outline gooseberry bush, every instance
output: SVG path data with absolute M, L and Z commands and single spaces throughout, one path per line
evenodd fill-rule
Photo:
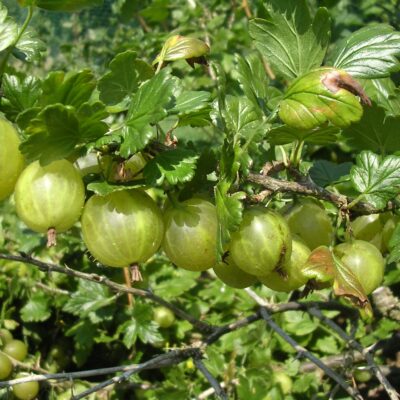
M 18 0 L 18 4 L 0 1 L 0 399 L 269 399 L 399 399 L 400 245 L 399 203 L 400 185 L 400 98 L 398 87 L 400 64 L 400 24 L 396 1 L 341 0 L 187 1 Z M 108 13 L 107 24 L 95 24 L 96 9 Z M 54 16 L 65 22 L 55 28 Z

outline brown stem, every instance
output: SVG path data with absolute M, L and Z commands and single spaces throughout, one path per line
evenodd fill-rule
M 131 289 L 132 287 L 131 280 L 130 271 L 128 267 L 124 267 L 123 270 L 125 283 L 128 288 Z M 129 307 L 132 307 L 134 303 L 134 301 L 133 294 L 129 292 L 127 293 L 128 303 Z
M 297 181 L 291 181 L 283 180 L 260 174 L 250 173 L 247 178 L 247 181 L 258 184 L 267 189 L 273 193 L 294 193 L 307 196 L 311 196 L 323 200 L 328 201 L 334 204 L 339 208 L 343 210 L 347 210 L 351 199 L 343 195 L 331 192 L 315 184 L 309 177 L 305 176 L 297 177 Z M 358 214 L 371 214 L 383 212 L 392 209 L 393 205 L 389 203 L 387 208 L 379 210 L 373 207 L 370 203 L 358 202 L 356 206 L 352 209 Z
M 251 11 L 247 0 L 242 0 L 242 6 L 248 19 L 252 18 L 252 13 Z
M 49 248 L 55 246 L 56 246 L 57 242 L 56 237 L 56 229 L 54 228 L 49 228 L 47 232 L 47 247 Z

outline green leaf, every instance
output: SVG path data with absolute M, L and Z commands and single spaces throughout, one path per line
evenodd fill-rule
M 317 160 L 313 165 L 309 171 L 309 173 L 314 182 L 320 186 L 324 187 L 329 185 L 337 181 L 342 177 L 348 175 L 353 164 L 349 162 L 338 164 L 325 160 Z
M 20 149 L 28 161 L 40 160 L 41 164 L 47 164 L 55 160 L 68 157 L 73 151 L 80 140 L 79 133 L 79 123 L 76 113 L 71 109 L 59 104 L 46 107 L 38 116 L 36 119 L 32 120 L 27 129 L 28 137 L 21 145 Z
M 252 53 L 245 57 L 237 56 L 238 68 L 238 79 L 241 87 L 247 97 L 259 111 L 266 115 L 268 114 L 267 109 L 269 80 L 265 71 L 263 61 L 257 53 Z
M 338 344 L 338 343 L 334 336 L 331 336 L 325 335 L 322 337 L 317 339 L 314 348 L 323 354 L 330 354 L 334 355 L 338 354 L 340 350 Z
M 84 103 L 88 101 L 92 94 L 92 93 L 96 86 L 96 81 L 92 71 L 87 69 L 80 72 L 73 72 L 65 74 L 64 72 L 60 71 L 51 72 L 43 83 L 42 85 L 43 93 L 40 99 L 40 104 L 44 106 L 59 103 L 72 106 L 78 108 Z
M 385 109 L 388 115 L 400 115 L 400 91 L 393 82 L 391 78 L 382 78 L 380 79 L 366 79 L 360 82 L 363 84 L 364 89 L 371 100 L 381 107 Z
M 290 80 L 300 76 L 309 71 L 321 65 L 326 53 L 330 38 L 330 20 L 328 11 L 324 8 L 319 8 L 315 15 L 314 20 L 311 19 L 308 7 L 305 0 L 268 0 L 266 5 L 267 11 L 266 19 L 257 18 L 250 21 L 249 27 L 250 35 L 256 41 L 256 46 L 271 65 L 274 72 Z
M 99 102 L 96 102 L 91 104 L 87 103 L 83 103 L 80 107 L 77 112 L 77 118 L 79 122 L 79 133 L 82 140 L 86 142 L 89 141 L 93 141 L 103 136 L 108 130 L 108 126 L 103 120 L 108 117 L 108 114 L 105 107 L 103 103 Z
M 235 142 L 240 138 L 246 139 L 250 142 L 257 136 L 263 133 L 263 122 L 260 118 L 260 116 L 256 111 L 255 107 L 251 101 L 244 97 L 240 97 L 226 96 L 226 104 L 222 114 L 225 121 L 226 127 L 229 131 L 229 134 L 232 135 Z
M 354 77 L 365 78 L 377 78 L 389 76 L 391 73 L 399 70 L 399 63 L 396 57 L 400 56 L 400 32 L 395 31 L 394 28 L 386 24 L 377 24 L 364 27 L 353 33 L 338 45 L 330 58 L 333 66 L 345 70 Z
M 116 191 L 119 191 L 131 189 L 139 187 L 144 186 L 144 182 L 138 180 L 138 182 L 134 184 L 125 184 L 121 183 L 115 184 L 111 184 L 105 181 L 97 182 L 92 182 L 87 185 L 87 190 L 95 193 L 101 196 L 105 196 Z
M 363 199 L 378 209 L 384 208 L 389 200 L 394 198 L 400 191 L 400 157 L 392 155 L 383 159 L 370 151 L 364 151 L 356 157 L 356 165 L 352 167 L 350 174 L 354 188 L 361 194 Z
M 84 8 L 91 7 L 100 6 L 103 4 L 103 0 L 35 0 L 35 4 L 37 7 L 52 11 L 64 11 L 71 12 L 78 11 Z
M 152 186 L 157 185 L 162 185 L 164 181 L 171 185 L 176 185 L 176 184 L 190 181 L 193 177 L 195 173 L 197 160 L 199 157 L 196 153 L 190 150 L 182 149 L 174 149 L 169 151 L 165 151 L 157 155 L 157 156 L 147 163 L 143 171 L 144 178 L 148 184 Z
M 75 348 L 73 359 L 79 368 L 85 362 L 91 353 L 93 346 L 94 342 L 94 338 L 97 334 L 97 330 L 95 326 L 90 323 L 90 321 L 85 319 L 86 320 L 79 320 L 79 322 L 66 331 L 66 336 L 73 336 L 74 340 Z
M 90 313 L 108 305 L 116 300 L 110 296 L 109 290 L 104 286 L 94 282 L 80 280 L 77 291 L 73 293 L 68 301 L 63 308 L 64 311 L 82 317 L 87 317 Z
M 18 34 L 18 27 L 14 20 L 8 17 L 8 12 L 6 7 L 0 2 L 0 51 L 2 51 L 14 44 L 17 38 Z
M 30 29 L 27 29 L 19 40 L 16 46 L 16 51 L 21 52 L 25 61 L 31 62 L 36 61 L 40 61 L 42 57 L 42 53 L 46 51 L 46 46 L 44 42 L 40 40 L 36 32 Z
M 201 275 L 198 273 L 181 269 L 176 268 L 172 270 L 171 275 L 166 279 L 155 285 L 154 290 L 157 295 L 167 300 L 171 299 L 175 299 L 187 292 L 191 289 L 196 286 L 198 277 Z
M 275 145 L 281 145 L 291 143 L 295 141 L 302 141 L 314 144 L 322 145 L 331 143 L 335 143 L 338 139 L 338 135 L 340 132 L 339 128 L 332 126 L 323 126 L 312 129 L 302 130 L 286 125 L 282 125 L 271 129 L 268 133 L 268 142 Z
M 51 316 L 51 312 L 49 304 L 49 298 L 42 293 L 34 293 L 25 305 L 21 308 L 20 312 L 21 318 L 24 322 L 42 322 L 47 320 Z
M 239 192 L 229 195 L 225 189 L 223 182 L 219 182 L 216 187 L 215 192 L 215 196 L 218 220 L 218 233 L 217 240 L 218 262 L 226 250 L 232 233 L 239 229 L 242 220 L 243 206 L 243 200 L 245 196 L 244 192 Z
M 140 302 L 136 302 L 132 312 L 131 320 L 128 321 L 119 327 L 118 331 L 119 333 L 124 332 L 123 341 L 124 344 L 128 349 L 133 347 L 138 337 L 143 343 L 153 343 L 161 341 L 162 337 L 158 331 L 157 324 L 153 320 L 153 311 L 152 306 Z
M 30 76 L 21 76 L 4 74 L 2 82 L 3 95 L 7 103 L 7 114 L 15 115 L 25 110 L 34 106 L 40 94 L 41 83 L 37 78 Z
M 388 263 L 396 262 L 400 261 L 400 224 L 397 224 L 389 242 L 389 246 L 390 254 L 388 259 Z
M 149 79 L 154 75 L 154 71 L 152 67 L 142 60 L 138 60 L 136 52 L 128 50 L 115 56 L 115 57 L 111 62 L 109 67 L 111 71 L 107 73 L 99 80 L 98 87 L 100 94 L 100 99 L 107 104 L 116 104 L 122 101 L 125 97 L 134 93 L 138 88 L 140 83 Z
M 209 105 L 210 98 L 211 96 L 209 92 L 203 91 L 185 91 L 176 97 L 175 105 L 170 111 L 179 115 L 183 115 L 195 112 L 201 110 L 205 108 Z
M 284 327 L 286 332 L 299 336 L 308 335 L 318 329 L 319 323 L 313 320 L 309 315 L 302 312 L 296 311 L 289 311 L 284 313 L 284 318 L 285 322 Z
M 182 114 L 179 116 L 179 120 L 177 126 L 178 127 L 186 126 L 199 127 L 210 125 L 211 121 L 210 116 L 211 108 L 207 108 L 197 111 L 186 114 Z
M 363 109 L 357 97 L 351 92 L 341 87 L 340 82 L 345 82 L 347 87 L 351 86 L 356 90 L 359 85 L 350 76 L 343 71 L 336 70 L 329 67 L 323 67 L 305 74 L 296 80 L 290 85 L 280 106 L 279 115 L 283 122 L 294 128 L 305 130 L 311 129 L 329 122 L 338 127 L 345 127 L 360 119 L 363 113 Z
M 121 131 L 122 136 L 124 140 L 120 150 L 122 156 L 126 158 L 135 153 L 143 149 L 155 135 L 155 130 L 149 125 L 160 121 L 167 116 L 167 108 L 171 103 L 173 96 L 173 91 L 177 84 L 177 79 L 170 76 L 169 71 L 165 69 L 159 73 L 142 85 L 133 97 L 124 126 Z
M 360 121 L 354 123 L 343 131 L 343 136 L 351 147 L 360 150 L 372 150 L 378 152 L 382 155 L 400 150 L 400 138 L 399 134 L 400 120 L 400 116 L 386 116 L 385 110 L 375 105 L 371 107 L 366 108 Z

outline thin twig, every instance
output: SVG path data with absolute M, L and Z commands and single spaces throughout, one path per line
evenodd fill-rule
M 363 398 L 358 391 L 358 390 L 349 385 L 343 378 L 326 365 L 319 359 L 303 347 L 297 343 L 294 339 L 284 332 L 273 320 L 271 314 L 269 314 L 265 307 L 261 307 L 260 311 L 263 318 L 269 326 L 297 351 L 300 356 L 308 359 L 319 367 L 328 376 L 340 385 L 349 395 L 358 400 L 363 400 Z
M 345 340 L 348 346 L 361 353 L 364 357 L 370 367 L 371 372 L 373 373 L 385 389 L 391 400 L 399 400 L 400 398 L 399 394 L 397 392 L 386 378 L 384 374 L 380 368 L 375 362 L 372 355 L 369 350 L 364 348 L 361 344 L 348 335 L 344 330 L 333 321 L 326 317 L 322 313 L 319 309 L 315 308 L 310 308 L 308 312 L 319 319 L 328 326 L 334 331 L 344 340 Z
M 216 396 L 224 400 L 228 400 L 228 398 L 225 392 L 222 388 L 220 384 L 208 370 L 202 361 L 199 357 L 195 357 L 194 362 L 196 366 L 202 374 L 203 374 L 214 390 Z
M 123 285 L 117 283 L 104 276 L 92 273 L 85 273 L 68 267 L 44 262 L 25 254 L 19 255 L 19 256 L 0 253 L 0 259 L 10 260 L 33 265 L 46 272 L 59 272 L 74 277 L 101 284 L 108 287 L 114 291 L 124 293 L 131 293 L 134 295 L 151 300 L 170 309 L 180 318 L 188 321 L 197 329 L 201 332 L 212 332 L 214 327 L 204 322 L 198 320 L 189 314 L 167 301 L 149 291 L 133 288 L 129 288 Z
M 290 181 L 274 178 L 270 176 L 259 174 L 250 173 L 247 178 L 247 180 L 260 185 L 274 193 L 278 192 L 287 193 L 294 193 L 308 196 L 312 196 L 322 200 L 328 201 L 336 205 L 341 209 L 345 210 L 352 199 L 350 199 L 343 195 L 333 193 L 315 184 L 312 180 L 307 177 L 303 177 L 300 181 Z M 378 210 L 368 203 L 360 202 L 351 209 L 360 214 L 371 214 L 388 210 Z

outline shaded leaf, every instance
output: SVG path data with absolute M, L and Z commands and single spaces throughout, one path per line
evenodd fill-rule
M 313 21 L 305 0 L 270 0 L 266 2 L 267 14 L 266 20 L 257 18 L 250 21 L 249 27 L 250 35 L 256 41 L 256 46 L 271 65 L 274 72 L 290 80 L 302 75 L 312 69 L 321 66 L 330 40 L 330 20 L 328 11 L 324 8 L 318 8 Z
M 80 72 L 71 72 L 66 74 L 61 71 L 50 72 L 45 81 L 44 79 L 42 86 L 43 93 L 39 101 L 42 106 L 59 103 L 72 106 L 77 108 L 89 100 L 96 85 L 96 81 L 92 71 L 87 69 Z
M 291 143 L 295 141 L 304 141 L 309 143 L 322 145 L 336 142 L 338 138 L 338 134 L 340 133 L 340 129 L 338 127 L 330 126 L 323 126 L 312 129 L 302 130 L 286 125 L 282 125 L 271 129 L 268 133 L 268 141 L 272 144 L 279 145 Z
M 190 150 L 182 149 L 173 149 L 175 150 L 165 151 L 157 155 L 157 156 L 147 163 L 143 171 L 143 175 L 147 183 L 152 186 L 156 185 L 160 185 L 165 181 L 171 185 L 176 185 L 176 184 L 190 181 L 193 177 L 195 173 L 197 160 L 199 157 L 196 153 Z
M 366 108 L 360 121 L 354 123 L 349 127 L 343 130 L 343 136 L 351 147 L 360 150 L 371 150 L 378 152 L 382 155 L 400 150 L 400 137 L 399 133 L 400 123 L 400 116 L 386 116 L 385 110 L 379 107 L 374 104 L 373 107 Z
M 337 181 L 342 177 L 348 175 L 353 164 L 349 162 L 338 164 L 325 160 L 317 160 L 313 165 L 309 171 L 309 173 L 314 182 L 320 186 L 324 187 L 329 185 Z
M 103 120 L 108 117 L 108 114 L 105 107 L 103 103 L 99 102 L 96 102 L 91 104 L 87 103 L 83 103 L 77 111 L 77 118 L 79 122 L 79 133 L 82 140 L 86 142 L 95 140 L 104 135 L 108 130 L 108 126 Z
M 396 262 L 400 261 L 400 224 L 398 223 L 395 228 L 389 242 L 389 246 L 390 254 L 389 253 L 388 263 Z
M 91 7 L 100 6 L 103 4 L 103 0 L 35 0 L 35 4 L 37 7 L 52 11 L 65 11 L 69 12 L 78 11 L 84 8 Z M 27 1 L 23 0 L 21 1 Z
M 389 200 L 395 197 L 400 191 L 400 157 L 396 156 L 389 156 L 383 159 L 379 156 L 369 151 L 362 151 L 356 158 L 356 165 L 352 167 L 350 174 L 354 188 L 361 194 L 363 199 L 378 209 L 384 208 Z
M 333 66 L 346 70 L 350 74 L 355 77 L 366 78 L 377 78 L 389 76 L 391 73 L 399 70 L 399 63 L 396 57 L 400 56 L 400 32 L 395 31 L 394 28 L 386 24 L 376 24 L 364 27 L 353 33 L 339 44 L 337 46 L 330 58 Z
M 265 71 L 263 61 L 257 53 L 250 53 L 247 57 L 237 56 L 239 80 L 239 82 L 246 96 L 253 104 L 257 108 L 263 113 L 267 115 L 267 104 L 269 99 L 268 92 L 269 80 Z
M 66 331 L 66 336 L 73 336 L 75 348 L 73 359 L 78 366 L 80 366 L 85 363 L 91 352 L 93 347 L 94 342 L 94 338 L 97 334 L 97 330 L 94 325 L 91 324 L 90 321 L 85 319 L 86 320 L 81 320 L 76 324 Z
M 27 129 L 28 137 L 20 146 L 21 151 L 25 156 L 28 161 L 39 159 L 42 164 L 47 164 L 55 160 L 68 157 L 74 151 L 75 147 L 79 142 L 79 122 L 75 112 L 71 109 L 59 104 L 52 106 L 48 106 L 40 113 L 36 119 L 32 120 Z
M 125 96 L 133 94 L 137 90 L 140 83 L 149 79 L 154 75 L 154 71 L 152 67 L 142 60 L 138 60 L 136 52 L 128 50 L 115 56 L 115 57 L 111 62 L 109 67 L 111 71 L 107 73 L 99 80 L 98 87 L 100 94 L 100 99 L 107 104 L 115 104 L 121 102 Z

